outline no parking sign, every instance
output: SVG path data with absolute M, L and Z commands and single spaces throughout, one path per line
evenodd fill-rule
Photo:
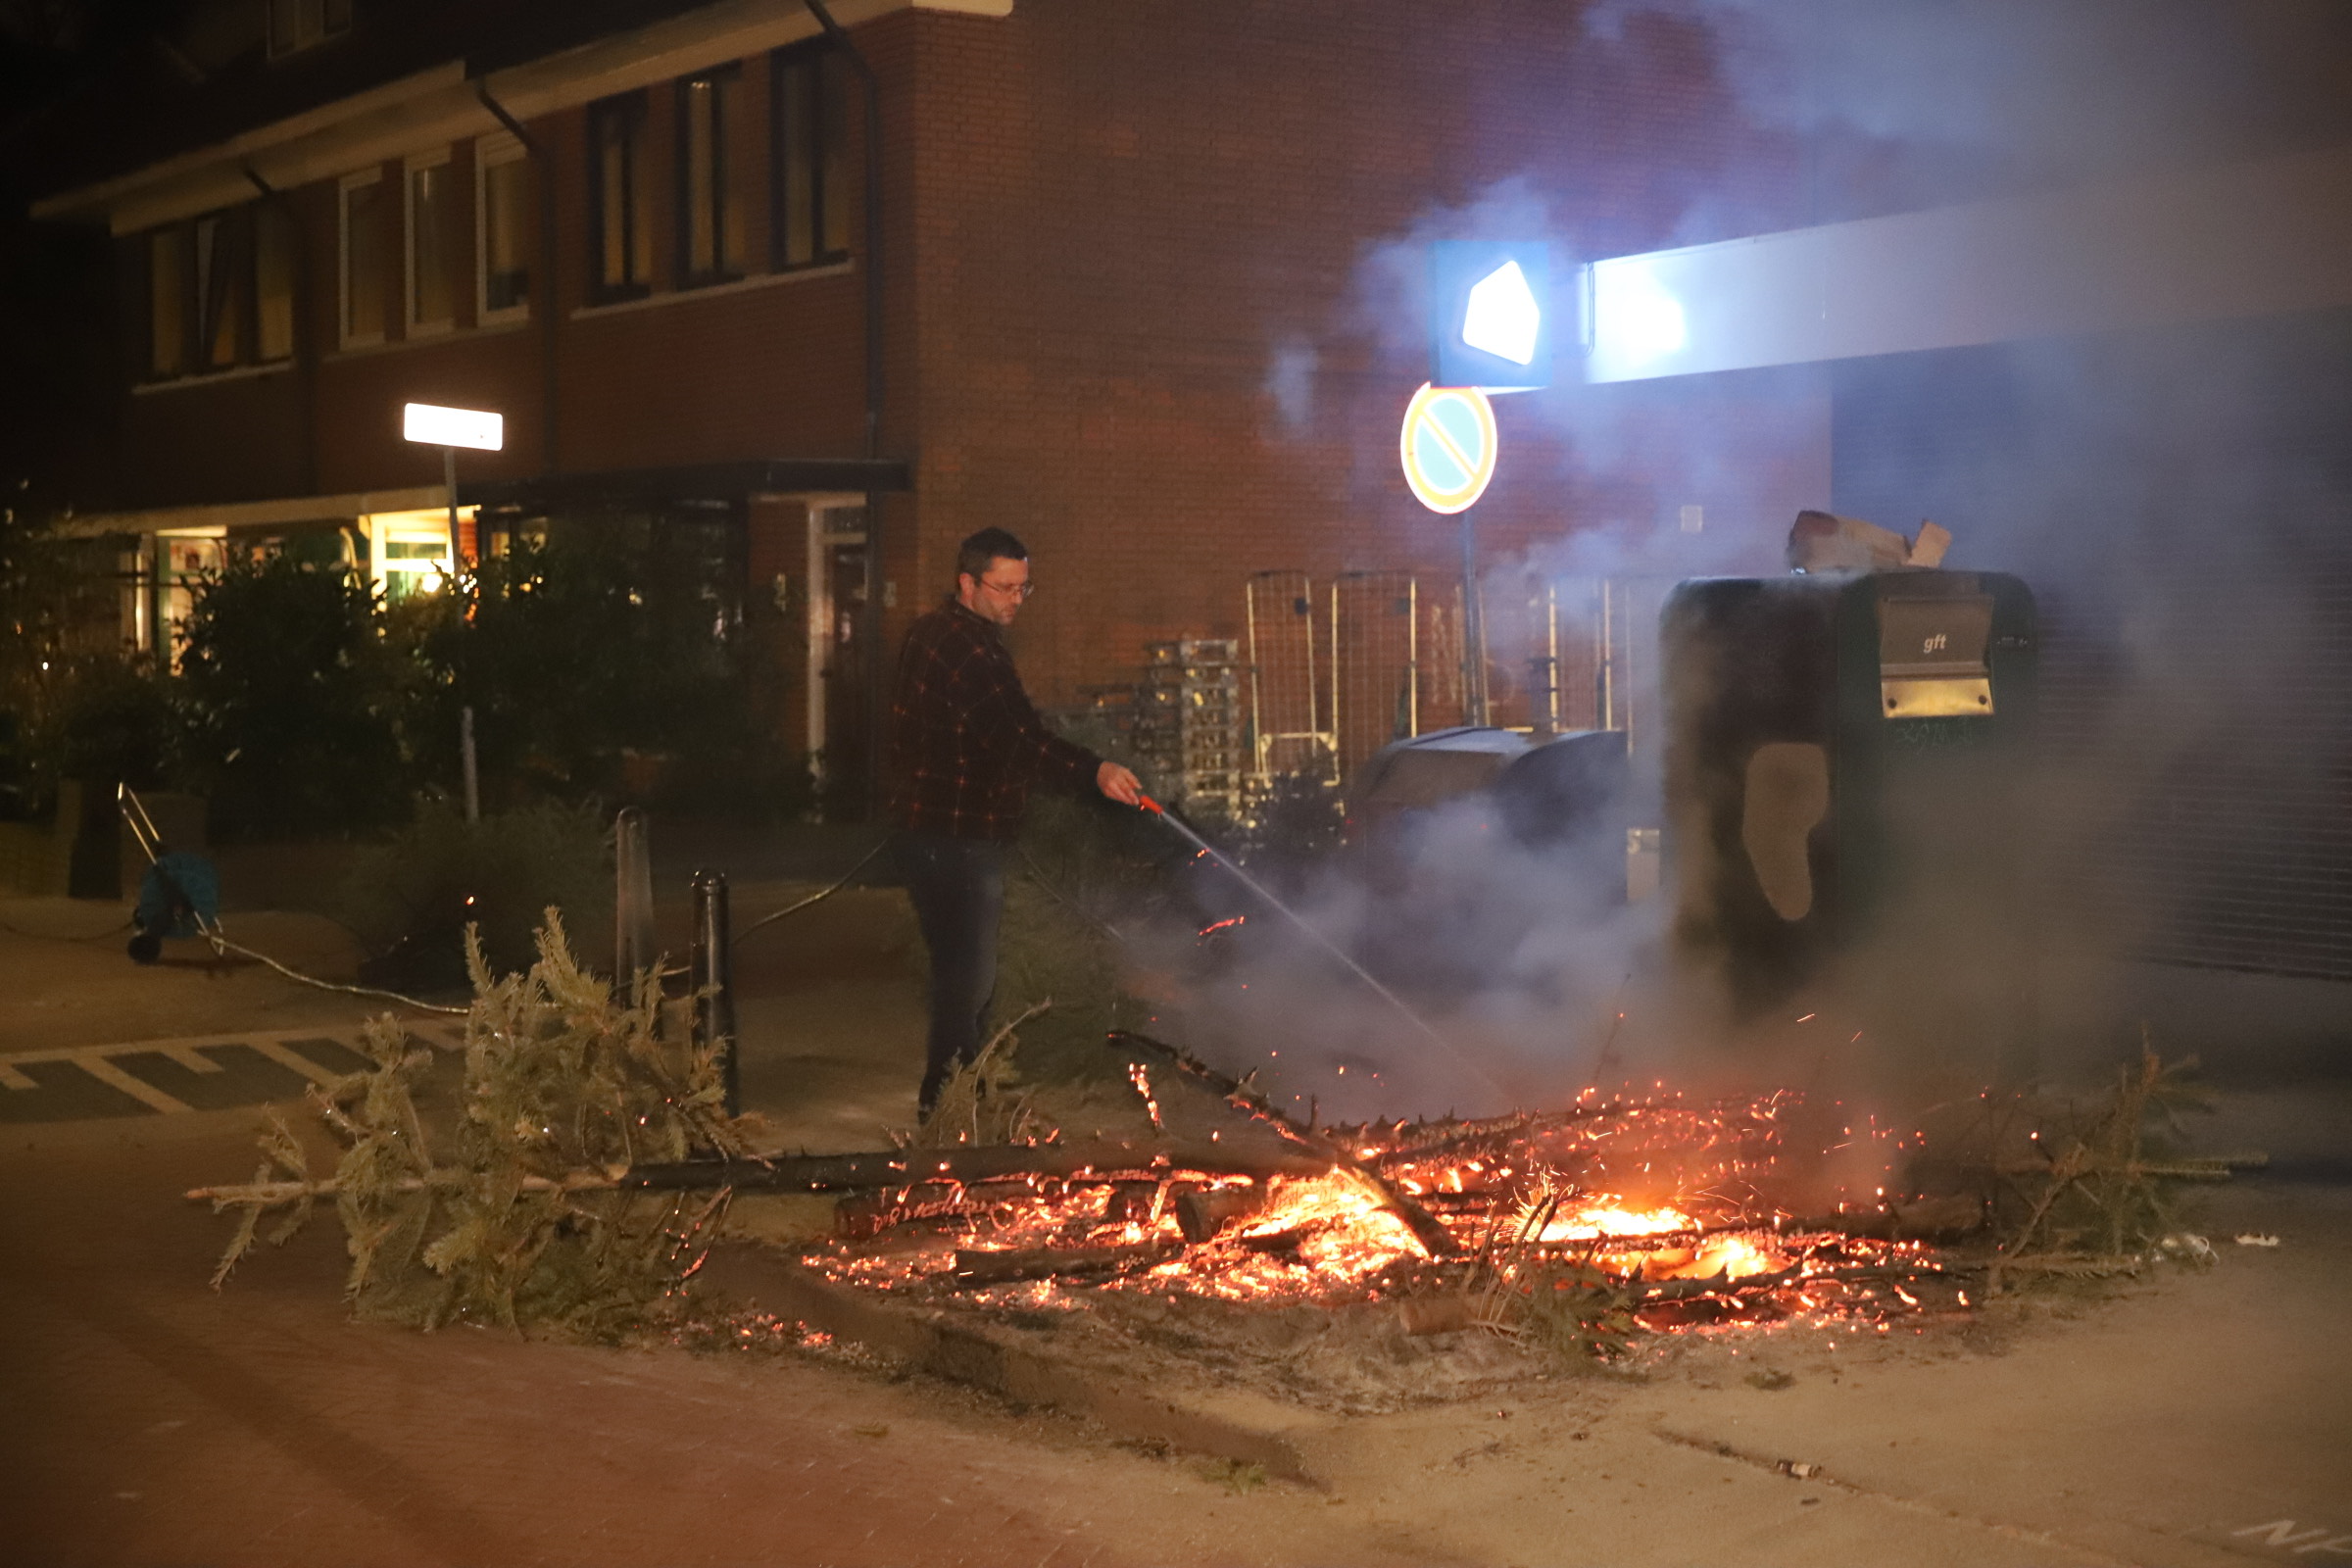
M 1497 451 L 1496 427 L 1492 406 L 1485 394 L 1475 387 L 1437 387 L 1425 384 L 1413 395 L 1405 412 L 1400 436 L 1400 459 L 1409 489 L 1424 506 L 1437 513 L 1451 514 L 1467 510 L 1480 498 L 1494 473 Z

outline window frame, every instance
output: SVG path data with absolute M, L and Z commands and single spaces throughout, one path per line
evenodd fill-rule
M 828 214 L 836 203 L 846 209 L 847 191 L 830 189 L 826 105 L 828 92 L 839 96 L 839 124 L 833 128 L 845 144 L 848 140 L 845 67 L 830 40 L 819 38 L 779 48 L 770 55 L 768 137 L 769 174 L 769 260 L 772 270 L 783 272 L 840 265 L 852 255 L 846 234 L 840 247 L 827 245 Z M 789 202 L 794 144 L 786 77 L 806 66 L 815 97 L 807 164 L 810 185 L 809 255 L 797 261 L 790 256 L 791 232 Z
M 144 283 L 145 347 L 139 380 L 153 385 L 188 377 L 196 334 L 194 300 L 194 237 L 191 223 L 183 221 L 155 226 L 141 235 L 141 276 Z M 161 364 L 158 343 L 159 316 L 156 308 L 160 292 L 157 281 L 158 250 L 168 241 L 177 250 L 171 293 L 177 305 L 177 338 L 173 363 L 168 367 Z
M 350 196 L 353 191 L 370 185 L 381 186 L 383 175 L 381 165 L 344 174 L 336 182 L 336 213 L 338 243 L 337 299 L 338 306 L 337 342 L 343 350 L 379 346 L 387 340 L 388 321 L 379 318 L 372 332 L 353 331 L 352 260 Z M 378 232 L 375 243 L 382 245 L 386 236 Z M 377 219 L 379 232 L 383 225 L 380 207 Z M 379 298 L 379 307 L 387 303 Z
M 353 24 L 354 0 L 264 0 L 264 24 L 266 56 L 271 60 L 285 59 L 349 33 Z M 280 10 L 292 13 L 293 30 L 291 38 L 280 32 Z
M 425 272 L 419 264 L 416 217 L 416 175 L 436 169 L 449 172 L 448 177 L 454 177 L 455 164 L 452 146 L 445 146 L 407 156 L 402 162 L 402 247 L 403 280 L 402 317 L 406 338 L 440 336 L 456 329 L 459 323 L 459 299 L 454 277 L 449 276 L 455 245 L 447 228 L 456 222 L 458 203 L 445 199 L 442 204 L 442 254 L 437 260 L 444 274 L 448 313 L 445 318 L 429 320 L 419 318 L 419 283 Z
M 252 365 L 287 364 L 299 355 L 302 333 L 303 268 L 302 227 L 298 215 L 280 197 L 267 197 L 248 206 L 247 230 L 247 266 L 251 293 L 249 318 Z M 263 316 L 262 260 L 266 229 L 274 225 L 282 235 L 286 249 L 286 346 L 283 354 L 267 354 Z
M 200 214 L 187 223 L 189 287 L 193 304 L 190 365 L 184 373 L 199 375 L 214 374 L 255 363 L 255 288 L 250 203 Z M 225 362 L 214 359 L 224 312 L 232 317 L 232 339 Z M 212 247 L 208 255 L 205 235 L 210 224 Z
M 601 305 L 644 298 L 653 293 L 653 258 L 649 183 L 652 160 L 648 157 L 651 120 L 649 92 L 642 88 L 596 101 L 587 106 L 588 204 L 588 293 L 591 304 Z M 605 278 L 606 199 L 604 125 L 614 121 L 628 125 L 635 144 L 623 184 L 620 245 L 625 269 L 632 272 L 641 256 L 646 264 L 644 276 L 630 275 L 615 283 Z
M 740 190 L 732 190 L 745 148 L 728 148 L 726 133 L 730 120 L 723 97 L 714 94 L 711 105 L 715 121 L 711 128 L 710 219 L 712 238 L 712 267 L 696 269 L 693 257 L 693 229 L 697 215 L 693 198 L 692 87 L 705 83 L 742 93 L 744 77 L 740 62 L 731 62 L 678 78 L 674 81 L 676 130 L 674 170 L 676 261 L 674 274 L 681 289 L 739 280 L 751 270 L 746 234 L 731 234 L 723 220 L 732 204 L 738 228 L 746 228 Z M 729 240 L 734 239 L 737 254 L 730 266 Z
M 532 159 L 528 149 L 511 132 L 503 130 L 478 137 L 473 141 L 475 318 L 478 325 L 490 326 L 527 319 L 530 315 L 534 268 L 526 256 L 523 267 L 524 289 L 521 303 L 498 308 L 490 304 L 489 194 L 491 171 L 518 164 L 526 166 L 525 179 L 539 178 L 538 171 L 526 171 Z

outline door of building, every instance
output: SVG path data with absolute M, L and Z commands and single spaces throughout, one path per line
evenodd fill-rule
M 810 508 L 808 544 L 808 719 L 807 737 L 812 773 L 821 798 L 833 808 L 857 801 L 866 775 L 869 753 L 869 683 L 860 629 L 866 596 L 866 538 L 862 506 Z

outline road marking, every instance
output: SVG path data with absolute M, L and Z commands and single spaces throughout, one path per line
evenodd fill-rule
M 183 1045 L 168 1045 L 159 1049 L 157 1054 L 195 1074 L 220 1073 L 225 1070 L 220 1062 L 204 1055 L 197 1047 Z
M 190 1114 L 195 1107 L 140 1079 L 117 1059 L 127 1056 L 160 1056 L 191 1074 L 219 1075 L 246 1070 L 208 1054 L 239 1047 L 317 1085 L 331 1085 L 346 1076 L 345 1070 L 322 1064 L 295 1047 L 296 1043 L 329 1044 L 365 1061 L 368 1054 L 360 1026 L 352 1025 L 223 1033 L 174 1039 L 0 1053 L 0 1090 L 22 1094 L 59 1086 L 42 1083 L 24 1069 L 32 1065 L 64 1061 L 159 1114 Z M 464 1050 L 464 1029 L 437 1020 L 426 1024 L 403 1023 L 403 1028 L 416 1045 L 447 1054 Z
M 2299 1556 L 2320 1553 L 2342 1557 L 2352 1557 L 2352 1535 L 2337 1535 L 2330 1539 L 2330 1529 L 2327 1527 L 2298 1528 L 2298 1522 L 2290 1518 L 2275 1520 L 2232 1531 L 2232 1537 L 2262 1536 L 2259 1545 L 2288 1550 Z
M 321 1065 L 278 1041 L 255 1039 L 242 1042 L 261 1055 L 307 1077 L 316 1084 L 331 1085 L 344 1075 Z
M 192 1113 L 192 1107 L 123 1071 L 94 1048 L 66 1057 L 103 1083 L 164 1114 Z

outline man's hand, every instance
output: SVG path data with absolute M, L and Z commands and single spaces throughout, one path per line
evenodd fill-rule
M 1105 761 L 1099 766 L 1096 782 L 1101 793 L 1119 804 L 1131 807 L 1139 807 L 1141 803 L 1141 781 L 1133 771 L 1115 762 Z

